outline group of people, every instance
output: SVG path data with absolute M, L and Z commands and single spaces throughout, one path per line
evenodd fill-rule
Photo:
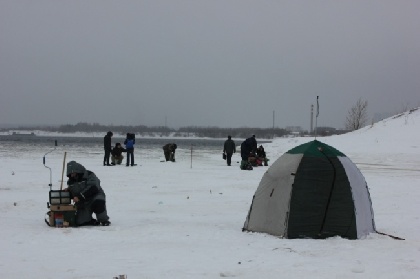
M 68 178 L 66 191 L 70 192 L 70 195 L 74 202 L 77 209 L 76 214 L 76 223 L 78 226 L 89 225 L 96 225 L 109 226 L 111 223 L 108 216 L 106 206 L 106 195 L 100 184 L 100 181 L 92 171 L 86 170 L 84 166 L 74 161 L 67 163 L 67 176 Z M 124 158 L 122 152 L 127 152 L 126 166 L 134 166 L 134 153 L 135 135 L 128 133 L 124 142 L 125 148 L 122 147 L 118 142 L 113 149 L 111 144 L 112 132 L 108 132 L 104 138 L 104 147 L 105 151 L 104 162 L 104 166 L 109 166 L 122 163 Z M 254 166 L 263 165 L 267 165 L 268 160 L 261 144 L 258 148 L 255 134 L 251 137 L 246 139 L 241 145 L 241 155 L 242 159 L 240 168 L 244 170 L 250 169 Z M 236 146 L 230 135 L 224 143 L 223 153 L 228 166 L 231 166 L 231 160 L 233 153 L 236 153 Z M 174 143 L 168 143 L 162 147 L 164 152 L 165 160 L 175 162 L 175 152 L 178 146 Z M 96 219 L 92 217 L 94 212 L 96 216 Z M 111 156 L 111 164 L 108 162 Z
M 104 148 L 105 152 L 103 164 L 105 166 L 121 165 L 124 159 L 123 152 L 127 152 L 126 166 L 135 166 L 134 160 L 134 156 L 135 134 L 127 133 L 126 139 L 124 141 L 125 149 L 118 141 L 113 148 L 112 146 L 111 139 L 114 134 L 110 131 L 104 136 Z M 243 170 L 250 170 L 256 166 L 268 165 L 268 160 L 264 149 L 261 144 L 258 148 L 255 134 L 242 142 L 241 147 L 241 159 L 242 157 L 240 168 Z M 230 135 L 224 143 L 223 152 L 223 157 L 226 161 L 227 165 L 231 167 L 231 160 L 233 153 L 236 153 L 236 146 Z M 163 149 L 165 160 L 168 161 L 175 162 L 175 152 L 178 146 L 174 143 L 168 143 L 162 147 Z M 111 164 L 109 161 L 111 157 Z
M 137 166 L 134 162 L 134 156 L 135 134 L 127 133 L 126 138 L 124 141 L 125 148 L 122 147 L 121 143 L 117 142 L 113 148 L 111 139 L 113 135 L 112 131 L 108 131 L 104 138 L 104 148 L 105 152 L 103 164 L 105 166 L 112 166 L 118 164 L 122 164 L 124 157 L 121 153 L 125 152 L 127 153 L 126 166 Z M 111 157 L 111 165 L 109 161 Z
M 241 159 L 242 157 L 240 168 L 243 170 L 251 170 L 255 167 L 265 165 L 263 166 L 268 166 L 268 160 L 264 149 L 262 145 L 258 146 L 255 135 L 246 139 L 241 145 Z M 230 134 L 227 139 L 224 143 L 223 153 L 223 157 L 226 161 L 228 166 L 231 166 L 231 160 L 233 153 L 236 153 L 236 146 L 234 141 L 232 140 Z
M 127 133 L 126 139 L 124 141 L 125 149 L 118 141 L 113 148 L 111 139 L 113 134 L 110 130 L 104 137 L 104 148 L 105 152 L 103 164 L 105 166 L 111 166 L 118 165 L 122 164 L 124 157 L 122 152 L 127 152 L 126 166 L 134 166 L 138 165 L 134 163 L 134 156 L 135 134 Z M 175 152 L 178 146 L 174 143 L 168 143 L 162 147 L 166 161 L 175 162 Z M 108 162 L 111 158 L 111 163 Z
M 69 192 L 76 208 L 76 225 L 79 226 L 91 225 L 95 226 L 100 225 L 108 227 L 111 223 L 108 216 L 106 206 L 106 195 L 100 184 L 100 181 L 92 171 L 86 170 L 84 166 L 74 161 L 70 161 L 67 165 L 67 175 L 68 179 L 65 191 Z M 135 166 L 134 159 L 135 134 L 128 133 L 124 141 L 125 149 L 118 141 L 113 148 L 111 140 L 113 134 L 110 130 L 104 137 L 104 148 L 105 152 L 103 166 L 109 166 L 122 164 L 124 157 L 122 152 L 127 152 L 126 166 Z M 163 148 L 166 161 L 170 161 L 175 162 L 175 151 L 178 146 L 174 143 L 167 143 Z M 94 212 L 96 216 L 96 219 L 92 217 Z M 111 157 L 111 165 L 109 161 Z

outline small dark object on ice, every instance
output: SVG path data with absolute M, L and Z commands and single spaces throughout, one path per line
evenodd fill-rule
M 110 226 L 111 222 L 109 221 L 105 221 L 100 223 L 102 224 L 100 225 L 105 226 Z

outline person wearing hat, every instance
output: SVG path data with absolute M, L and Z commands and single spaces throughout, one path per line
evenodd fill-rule
M 232 140 L 230 135 L 228 135 L 228 139 L 224 142 L 224 146 L 223 153 L 226 154 L 226 161 L 228 166 L 231 166 L 231 158 L 234 152 L 235 153 L 236 153 L 236 149 L 235 142 Z
M 106 205 L 106 197 L 105 193 L 100 185 L 100 181 L 94 173 L 88 170 L 86 170 L 84 166 L 74 161 L 70 161 L 67 165 L 67 175 L 68 179 L 67 184 L 68 187 L 65 190 L 70 192 L 70 195 L 74 202 L 77 210 L 76 215 L 76 223 L 78 226 L 91 225 L 96 225 L 109 226 L 111 223 L 107 214 Z M 94 212 L 97 218 L 95 219 L 91 217 Z
M 126 148 L 125 148 L 127 153 L 126 166 L 128 167 L 130 164 L 131 162 L 131 166 L 134 166 L 138 165 L 134 163 L 134 146 L 136 142 L 135 141 L 135 134 L 129 133 L 127 133 L 127 136 L 124 142 Z
M 109 162 L 112 147 L 111 138 L 113 135 L 113 134 L 110 130 L 104 137 L 104 150 L 105 152 L 103 164 L 105 166 L 111 166 Z

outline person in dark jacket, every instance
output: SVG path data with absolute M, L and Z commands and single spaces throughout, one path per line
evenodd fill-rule
M 122 152 L 126 152 L 126 149 L 123 148 L 120 143 L 116 143 L 115 147 L 112 149 L 111 153 L 111 157 L 112 165 L 119 164 L 117 165 L 121 164 L 124 158 L 124 157 L 122 154 Z
M 258 165 L 262 165 L 263 162 L 264 164 L 264 166 L 268 166 L 268 160 L 266 156 L 266 153 L 262 145 L 260 145 L 257 149 L 257 154 L 256 152 L 258 162 L 260 162 L 262 163 Z
M 246 143 L 246 141 L 243 141 L 241 144 L 241 155 L 242 161 L 248 161 L 248 159 L 250 151 Z
M 248 161 L 248 156 L 249 158 L 250 153 L 256 153 L 257 149 L 257 142 L 255 138 L 255 134 L 251 137 L 246 139 L 241 145 L 241 156 L 243 161 Z
M 131 166 L 135 166 L 136 165 L 134 162 L 134 152 L 135 138 L 135 134 L 127 133 L 127 136 L 124 142 L 126 148 L 125 148 L 127 153 L 126 166 L 129 166 L 131 163 Z
M 224 146 L 223 153 L 226 154 L 226 161 L 228 166 L 231 166 L 231 158 L 233 153 L 236 153 L 236 149 L 235 142 L 232 140 L 230 135 L 229 135 L 227 140 L 224 142 Z
M 175 162 L 175 152 L 177 148 L 177 145 L 174 143 L 168 143 L 162 147 L 164 152 L 165 159 L 166 161 L 170 161 Z
M 113 135 L 113 134 L 110 130 L 104 137 L 104 148 L 105 152 L 103 164 L 105 166 L 110 166 L 109 161 L 110 156 L 112 147 L 111 138 Z
M 254 153 L 258 152 L 257 151 L 257 143 L 255 135 L 252 135 L 254 136 L 248 138 L 245 140 L 249 150 L 249 152 Z
M 250 158 L 254 158 L 254 154 L 256 153 L 257 149 L 257 142 L 254 134 L 252 137 L 246 139 L 241 145 L 241 156 L 242 160 L 241 163 L 240 168 L 244 170 L 247 169 L 252 169 L 252 167 L 247 167 L 250 166 L 249 160 L 251 154 L 253 156 Z
M 77 209 L 76 216 L 76 223 L 78 226 L 89 225 L 99 225 L 108 226 L 112 223 L 110 223 L 106 208 L 106 197 L 105 193 L 100 185 L 100 181 L 94 173 L 88 170 L 86 170 L 84 166 L 74 161 L 70 161 L 67 165 L 67 177 L 69 178 L 67 182 L 68 187 L 65 190 L 70 192 L 70 195 L 74 202 Z M 95 213 L 97 219 L 92 218 L 92 213 Z
M 242 157 L 241 165 L 239 166 L 241 169 L 242 170 L 252 170 L 252 166 L 248 161 L 250 153 L 250 150 L 246 142 L 246 140 L 244 140 L 241 144 L 241 159 Z

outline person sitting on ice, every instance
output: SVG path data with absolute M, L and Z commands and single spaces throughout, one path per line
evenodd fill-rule
M 107 214 L 106 205 L 106 197 L 105 193 L 100 185 L 100 181 L 94 173 L 88 170 L 86 170 L 84 166 L 74 161 L 70 161 L 67 165 L 67 177 L 69 178 L 67 182 L 68 187 L 65 190 L 70 192 L 70 195 L 74 202 L 77 210 L 76 217 L 76 223 L 78 226 L 89 225 L 96 225 L 109 226 L 111 223 Z M 92 218 L 92 213 L 95 213 L 97 219 Z
M 262 166 L 262 163 L 264 163 L 264 166 L 268 166 L 268 159 L 267 159 L 265 151 L 262 145 L 260 145 L 257 149 L 256 156 L 257 154 L 257 161 L 258 165 Z
M 112 155 L 111 158 L 112 163 L 110 164 L 113 165 L 117 164 L 119 165 L 121 164 L 124 158 L 124 157 L 122 154 L 122 152 L 126 152 L 126 149 L 123 148 L 120 143 L 116 143 L 115 147 L 112 149 L 111 154 Z
M 258 166 L 259 165 L 258 163 L 256 154 L 254 152 L 250 152 L 248 158 L 248 162 L 254 167 Z
M 170 161 L 175 162 L 175 150 L 177 149 L 177 145 L 174 143 L 168 143 L 162 147 L 164 152 L 165 159 L 166 161 Z

